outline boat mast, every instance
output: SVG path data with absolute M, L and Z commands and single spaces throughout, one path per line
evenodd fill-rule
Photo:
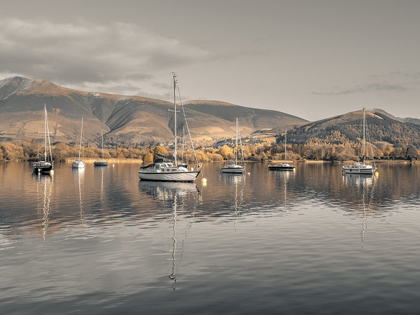
M 102 161 L 104 159 L 103 150 L 103 130 L 101 129 L 102 143 L 102 153 L 101 151 L 102 155 Z
M 285 131 L 285 151 L 284 160 L 286 163 L 286 156 L 287 152 L 286 151 L 287 137 L 287 128 Z
M 47 161 L 47 113 L 46 106 L 44 103 L 44 161 Z
M 238 118 L 236 118 L 236 143 L 235 158 L 235 165 L 237 165 L 238 153 Z
M 182 149 L 181 158 L 181 162 L 184 162 L 184 157 L 185 141 L 185 126 L 183 126 L 182 131 Z M 185 161 L 187 160 L 186 158 Z
M 174 144 L 175 148 L 174 149 L 174 155 L 175 165 L 177 165 L 177 119 L 176 100 L 176 86 L 177 82 L 176 79 L 176 75 L 177 74 L 173 73 L 174 87 Z
M 83 116 L 82 118 L 81 133 L 80 139 L 79 152 L 79 159 L 78 159 L 80 162 L 81 154 L 81 146 L 82 142 L 83 130 Z
M 365 108 L 363 108 L 363 164 L 365 164 L 365 148 L 366 144 L 365 135 L 366 130 L 365 125 L 365 119 L 366 121 L 365 114 Z

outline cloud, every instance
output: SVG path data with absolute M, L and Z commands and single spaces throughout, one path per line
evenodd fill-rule
M 157 88 L 167 90 L 171 88 L 172 87 L 174 87 L 169 85 L 170 84 L 162 83 L 154 83 L 151 85 Z
M 171 71 L 182 66 L 214 59 L 213 53 L 174 38 L 169 38 L 156 34 L 137 25 L 118 22 L 114 22 L 106 25 L 95 24 L 84 20 L 79 20 L 74 23 L 56 23 L 46 20 L 25 20 L 14 18 L 0 19 L 0 75 L 17 74 L 35 79 L 43 79 L 74 88 L 91 88 L 97 91 L 104 91 L 116 93 L 140 91 L 139 87 L 143 83 L 151 80 L 159 73 Z
M 371 83 L 369 84 L 361 85 L 357 85 L 349 89 L 347 89 L 335 92 L 314 92 L 311 94 L 320 95 L 341 95 L 361 93 L 365 93 L 383 91 L 394 91 L 401 92 L 409 90 L 409 89 L 399 84 L 381 83 Z

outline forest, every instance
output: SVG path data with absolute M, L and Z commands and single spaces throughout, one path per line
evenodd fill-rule
M 321 140 L 314 138 L 304 144 L 288 144 L 286 159 L 297 161 L 313 160 L 336 161 L 358 161 L 362 156 L 362 145 L 360 141 L 347 141 L 343 143 L 326 139 Z M 152 162 L 157 152 L 167 155 L 173 153 L 173 148 L 149 143 L 150 144 L 124 145 L 106 144 L 103 153 L 104 158 L 131 159 L 138 159 L 147 164 Z M 17 140 L 7 142 L 0 142 L 0 161 L 34 161 L 41 158 L 44 150 L 41 142 L 33 139 Z M 285 159 L 285 148 L 280 139 L 270 138 L 265 141 L 257 142 L 246 142 L 242 145 L 244 161 L 258 161 L 281 160 Z M 366 145 L 366 154 L 368 158 L 383 159 L 405 159 L 409 160 L 416 159 L 420 156 L 420 151 L 413 146 L 394 146 L 384 143 L 371 144 Z M 198 143 L 195 152 L 199 162 L 218 162 L 235 159 L 235 153 L 234 146 L 230 143 L 215 147 Z M 78 156 L 79 145 L 58 142 L 52 145 L 53 161 L 63 161 L 67 158 Z M 94 142 L 82 147 L 81 156 L 88 158 L 100 158 L 103 152 Z M 192 150 L 178 150 L 178 158 L 183 161 L 194 162 L 194 155 Z M 239 159 L 242 155 L 239 150 Z M 335 138 L 340 136 L 335 134 Z

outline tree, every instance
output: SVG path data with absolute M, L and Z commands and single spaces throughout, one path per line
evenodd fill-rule
M 153 153 L 149 152 L 145 154 L 143 158 L 143 161 L 145 165 L 149 165 L 149 164 L 153 163 L 153 159 L 154 157 Z

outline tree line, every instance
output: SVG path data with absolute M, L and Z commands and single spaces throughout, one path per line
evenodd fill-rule
M 243 144 L 243 155 L 245 161 L 290 160 L 317 160 L 334 161 L 359 160 L 362 156 L 362 145 L 358 142 L 350 142 L 343 144 L 328 143 L 314 139 L 305 144 L 288 144 L 286 157 L 284 145 L 270 140 L 259 143 L 247 142 Z M 44 151 L 42 142 L 32 139 L 26 140 L 16 140 L 8 142 L 0 142 L 0 161 L 10 161 L 14 160 L 33 161 L 40 159 Z M 148 164 L 152 162 L 158 153 L 169 155 L 173 153 L 173 149 L 157 145 L 149 145 L 120 146 L 106 145 L 103 151 L 104 158 L 128 158 L 141 160 Z M 417 159 L 420 155 L 420 151 L 412 146 L 400 146 L 396 147 L 386 144 L 367 145 L 367 156 L 377 159 Z M 235 150 L 231 145 L 225 144 L 219 147 L 205 146 L 199 144 L 196 153 L 199 162 L 218 162 L 235 159 Z M 78 156 L 79 148 L 77 144 L 54 143 L 52 149 L 53 161 L 63 161 L 67 158 Z M 102 150 L 93 143 L 87 146 L 82 146 L 81 156 L 91 158 L 102 158 Z M 185 152 L 178 151 L 178 159 L 187 162 L 194 162 L 195 160 L 192 150 L 185 150 Z

